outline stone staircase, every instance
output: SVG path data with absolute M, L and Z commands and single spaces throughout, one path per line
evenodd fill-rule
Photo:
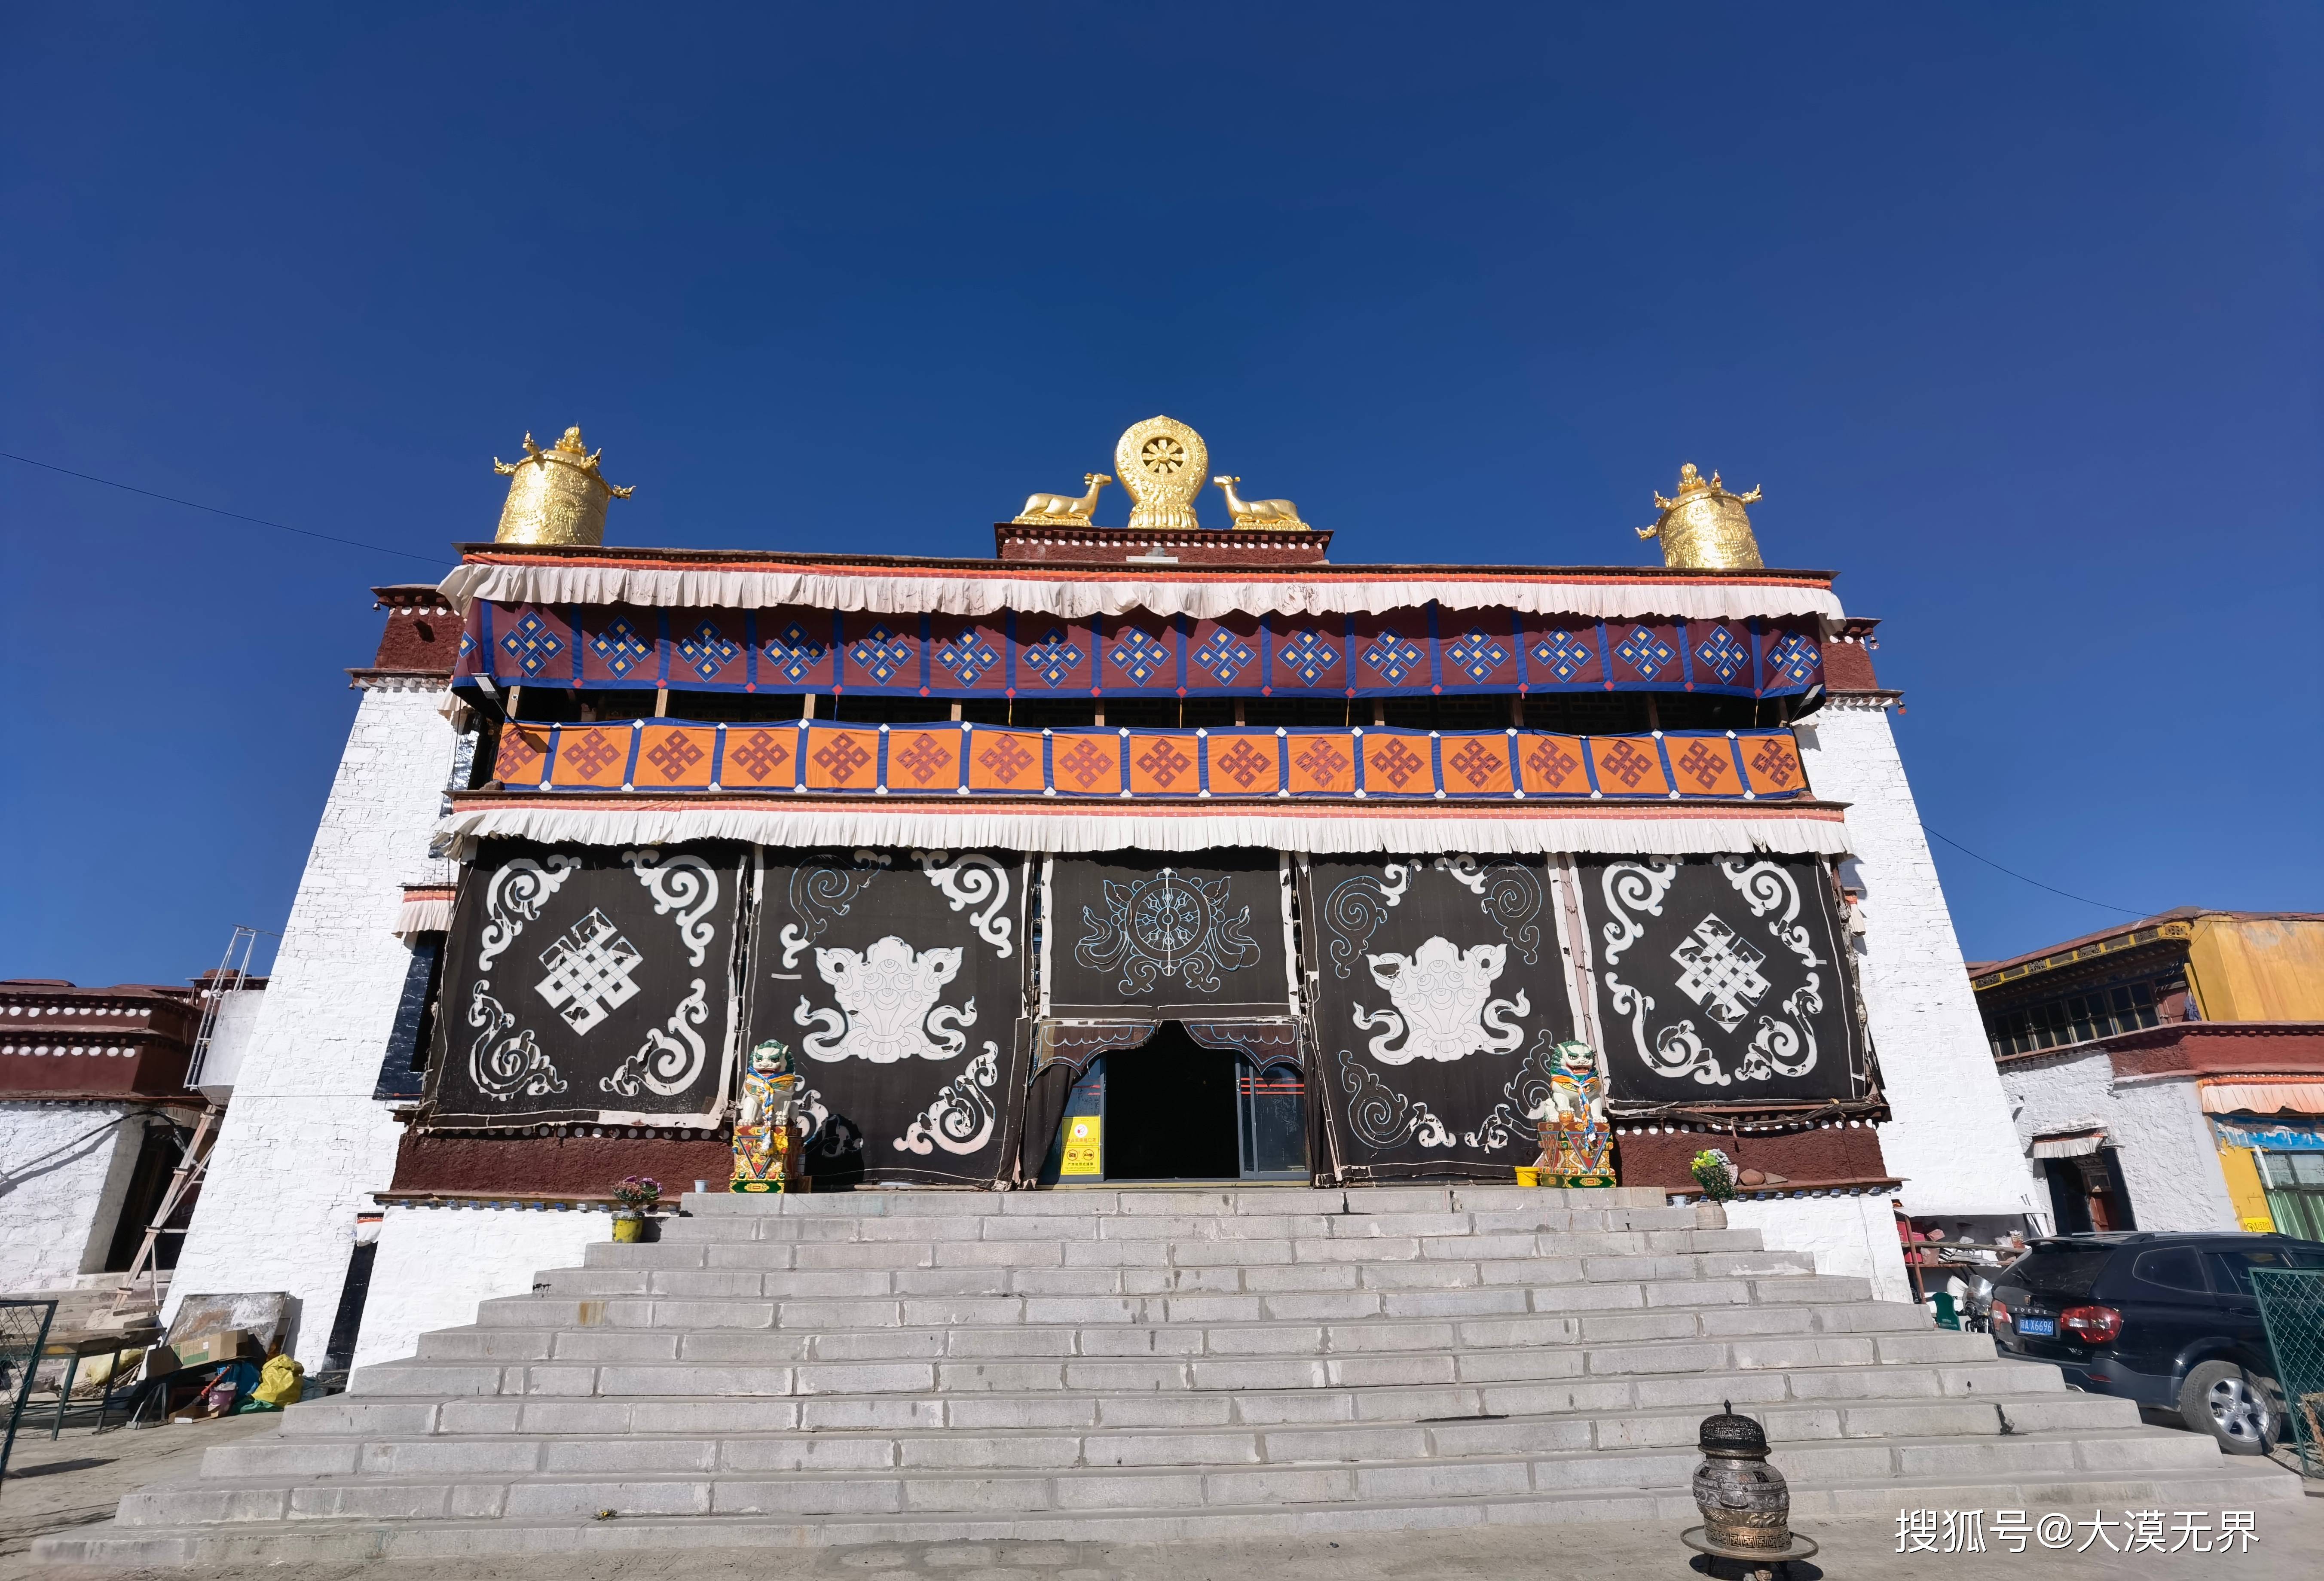
M 2067 1391 L 2054 1368 L 1998 1360 L 1987 1337 L 1933 1329 L 1919 1307 L 1871 1301 L 1863 1281 L 1818 1275 L 1805 1253 L 1763 1251 L 1757 1232 L 1714 1227 L 1652 1190 L 1554 1192 L 1499 1186 L 1079 1190 L 1002 1194 L 888 1190 L 805 1197 L 689 1197 L 656 1244 L 591 1245 L 584 1268 L 541 1273 L 531 1295 L 484 1301 L 474 1326 L 425 1335 L 415 1358 L 357 1371 L 347 1393 L 292 1407 L 277 1433 L 208 1450 L 198 1479 L 132 1494 L 112 1522 L 42 1540 L 42 1558 L 112 1565 L 335 1560 L 519 1551 L 1007 1538 L 1126 1541 L 1526 1522 L 1691 1519 L 1697 1422 L 1729 1399 L 1764 1422 L 1803 1520 L 1923 1507 L 2236 1506 L 2300 1494 L 2298 1479 L 2264 1462 L 2223 1457 L 2206 1436 L 2144 1427 L 2128 1402 Z

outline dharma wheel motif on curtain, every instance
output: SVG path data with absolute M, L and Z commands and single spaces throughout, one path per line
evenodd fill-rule
M 1286 943 L 1287 870 L 1276 852 L 1222 849 L 1176 856 L 1131 851 L 1051 859 L 1047 881 L 1043 973 L 1045 1014 L 1072 1017 L 1149 1021 L 1287 1016 L 1294 997 Z

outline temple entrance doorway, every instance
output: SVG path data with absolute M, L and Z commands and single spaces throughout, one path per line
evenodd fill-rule
M 1305 1083 L 1297 1068 L 1279 1063 L 1263 1068 L 1240 1052 L 1199 1045 L 1177 1022 L 1167 1022 L 1140 1045 L 1101 1054 L 1072 1085 L 1045 1178 L 1061 1184 L 1181 1181 L 1303 1181 L 1308 1178 Z

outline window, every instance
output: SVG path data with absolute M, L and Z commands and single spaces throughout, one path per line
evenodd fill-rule
M 1994 1054 L 2022 1053 L 2082 1043 L 2120 1033 L 2159 1025 L 2160 1018 L 2152 980 L 2089 989 L 2072 996 L 1991 1014 L 1986 1019 Z
M 2256 1157 L 2270 1212 L 2280 1233 L 2305 1239 L 2324 1241 L 2324 1153 L 2260 1152 Z
M 2033 1253 L 2007 1269 L 2006 1281 L 2034 1294 L 2060 1301 L 2084 1299 L 2090 1293 L 2101 1271 L 2115 1254 L 2112 1246 L 2052 1245 L 2037 1245 Z
M 2254 1294 L 2249 1274 L 2253 1269 L 2306 1271 L 2324 1271 L 2324 1255 L 2307 1248 L 2273 1245 L 2212 1253 L 2212 1264 L 2215 1273 L 2222 1277 L 2227 1291 L 2247 1296 Z
M 2208 1290 L 2195 1251 L 2191 1247 L 2181 1246 L 2142 1252 L 2134 1262 L 2132 1272 L 2134 1279 L 2167 1290 L 2201 1292 Z

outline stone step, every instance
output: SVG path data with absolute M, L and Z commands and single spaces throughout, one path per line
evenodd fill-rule
M 1508 1315 L 1637 1308 L 1863 1301 L 1869 1287 L 1860 1280 L 1808 1273 L 1724 1278 L 1591 1282 L 1461 1290 L 1286 1291 L 1263 1294 L 1192 1294 L 1111 1297 L 962 1297 L 756 1300 L 636 1296 L 575 1300 L 546 1294 L 486 1300 L 478 1306 L 478 1324 L 489 1328 L 654 1329 L 798 1329 L 824 1333 L 849 1329 L 1000 1324 L 1148 1325 Z
M 1933 1365 L 1991 1360 L 1996 1355 L 1989 1337 L 1945 1331 L 1665 1339 L 1605 1344 L 1562 1340 L 1539 1332 L 1541 1319 L 1455 1324 L 1448 1336 L 1425 1324 L 1410 1332 L 1411 1347 L 1363 1350 L 1318 1348 L 1292 1354 L 1238 1352 L 1177 1355 L 993 1356 L 904 1361 L 846 1361 L 761 1365 L 738 1360 L 602 1363 L 458 1364 L 406 1361 L 361 1369 L 349 1380 L 350 1396 L 598 1396 L 703 1393 L 749 1396 L 1069 1391 L 1123 1392 L 1402 1386 L 1820 1365 Z
M 814 1360 L 930 1359 L 943 1356 L 1245 1354 L 1261 1351 L 1408 1348 L 1439 1334 L 1446 1345 L 1459 1339 L 1464 1326 L 1527 1322 L 1536 1337 L 1555 1343 L 1624 1341 L 1719 1337 L 1934 1332 L 1922 1309 L 1899 1303 L 1852 1304 L 1764 1303 L 1590 1309 L 1575 1312 L 1458 1319 L 1374 1317 L 1343 1321 L 1274 1323 L 950 1326 L 819 1332 L 805 1329 L 565 1328 L 476 1326 L 436 1331 L 420 1337 L 417 1360 L 450 1363 L 628 1362 L 686 1361 L 772 1364 Z
M 468 1396 L 339 1395 L 303 1403 L 286 1414 L 281 1431 L 284 1438 L 400 1439 L 437 1435 L 537 1433 L 699 1433 L 943 1429 L 962 1432 L 1024 1428 L 1276 1426 L 1589 1411 L 1625 1413 L 1682 1406 L 1702 1411 L 1727 1401 L 1748 1404 L 1840 1401 L 1971 1399 L 2064 1393 L 2063 1377 L 2052 1366 L 1994 1359 L 1978 1361 L 1785 1369 L 1727 1369 L 1606 1377 L 1524 1378 L 1426 1383 L 1347 1383 L 1330 1387 L 1191 1392 L 1062 1390 L 801 1396 L 735 1395 Z
M 675 1200 L 680 1213 L 700 1219 L 1030 1217 L 1084 1220 L 1129 1216 L 1205 1218 L 1309 1214 L 1353 1215 L 1499 1211 L 1649 1214 L 1673 1226 L 1694 1221 L 1694 1205 L 1669 1206 L 1665 1192 L 1654 1188 L 1618 1188 L 1600 1190 L 1528 1189 L 1508 1185 L 1333 1187 L 1272 1186 L 1082 1188 L 1008 1192 L 916 1189 L 879 1189 L 814 1194 L 759 1195 L 686 1193 Z
M 146 1488 L 124 1498 L 117 1519 L 125 1526 L 313 1518 L 474 1518 L 586 1520 L 609 1508 L 619 1515 L 724 1514 L 804 1517 L 912 1512 L 974 1514 L 1329 1503 L 1370 1499 L 1486 1497 L 1609 1489 L 1686 1487 L 1702 1457 L 1691 1447 L 1602 1449 L 1586 1443 L 1442 1458 L 1416 1456 L 1369 1457 L 1355 1464 L 1316 1463 L 1311 1451 L 1339 1460 L 1313 1433 L 1274 1434 L 1296 1458 L 1286 1463 L 1238 1459 L 1247 1437 L 1194 1434 L 1123 1435 L 1105 1441 L 1112 1454 L 1157 1457 L 1093 1466 L 1016 1467 L 958 1462 L 923 1468 L 803 1470 L 743 1466 L 732 1473 L 626 1469 L 505 1474 L 472 1466 L 413 1475 L 233 1476 Z M 1793 1481 L 2046 1475 L 2061 1470 L 2186 1474 L 2219 1458 L 2211 1446 L 2190 1436 L 2164 1437 L 2138 1429 L 2134 1407 L 2089 1399 L 2080 1407 L 2126 1410 L 2132 1426 L 2080 1427 L 1972 1438 L 1954 1434 L 1834 1437 L 1779 1446 L 1772 1462 Z M 2024 1408 L 2070 1415 L 2070 1395 Z M 769 1440 L 779 1461 L 790 1450 Z
M 737 1430 L 727 1417 L 696 1431 L 634 1431 L 627 1415 L 609 1411 L 594 1431 L 566 1418 L 558 1431 L 388 1436 L 281 1434 L 208 1450 L 201 1465 L 204 1479 L 556 1473 L 832 1471 L 1337 1463 L 1692 1446 L 1699 1429 L 1703 1402 L 1673 1399 L 1624 1409 L 1582 1391 L 1505 1388 L 1482 1392 L 1485 1409 L 1394 1420 L 1190 1421 L 1176 1410 L 1146 1420 L 1133 1409 L 1099 1424 L 982 1420 L 965 1431 L 937 1411 L 881 1426 L 796 1430 L 764 1422 Z M 1985 1391 L 1959 1386 L 1945 1398 L 1868 1398 L 1858 1393 L 1745 1404 L 1776 1443 L 1904 1436 L 1999 1437 L 2003 1420 L 2018 1434 L 2136 1426 L 2139 1414 L 2130 1402 L 2055 1389 L 2017 1393 L 2009 1387 L 2039 1375 L 2020 1366 L 2015 1377 L 1987 1376 Z M 2186 1437 L 2191 1458 L 2207 1459 L 2203 1439 Z M 1423 1409 L 1422 1401 L 1406 1398 L 1401 1411 Z
M 503 1299 L 664 1297 L 681 1300 L 862 1301 L 890 1293 L 900 1299 L 1070 1297 L 1111 1300 L 1119 1294 L 1185 1296 L 1289 1294 L 1338 1301 L 1361 1291 L 1456 1291 L 1539 1285 L 1767 1278 L 1815 1273 L 1812 1257 L 1806 1252 L 1755 1250 L 1683 1255 L 1525 1259 L 1489 1263 L 1447 1262 L 1328 1264 L 1286 1281 L 1281 1264 L 1254 1265 L 1256 1288 L 1241 1288 L 1242 1264 L 1224 1265 L 1231 1282 L 1206 1278 L 1221 1270 L 1161 1266 L 1065 1268 L 1038 1263 L 865 1270 L 641 1269 L 588 1268 L 549 1270 L 536 1274 L 531 1296 Z M 1137 1291 L 1112 1291 L 1132 1274 L 1160 1288 Z M 882 1276 L 890 1291 L 865 1291 L 866 1272 Z M 957 1252 L 1014 1250 L 973 1242 Z M 817 1287 L 815 1275 L 833 1273 L 849 1277 Z M 1008 1288 L 1021 1278 L 1028 1289 Z
M 1285 1240 L 1096 1240 L 936 1238 L 904 1241 L 806 1241 L 596 1244 L 586 1248 L 582 1267 L 553 1269 L 537 1277 L 581 1293 L 617 1293 L 644 1288 L 636 1282 L 668 1274 L 997 1269 L 1056 1271 L 1058 1276 L 1103 1280 L 1122 1268 L 1195 1273 L 1243 1268 L 1402 1269 L 1417 1273 L 1442 1264 L 1451 1278 L 1476 1278 L 1480 1268 L 1508 1269 L 1530 1264 L 1563 1269 L 1628 1263 L 1677 1266 L 1749 1266 L 1753 1259 L 1788 1255 L 1760 1247 L 1757 1232 L 1683 1230 L 1573 1236 L 1544 1233 L 1443 1237 L 1301 1237 Z
M 382 1558 L 423 1559 L 544 1552 L 620 1552 L 990 1540 L 1133 1542 L 1336 1536 L 1345 1532 L 1517 1524 L 1567 1527 L 1598 1521 L 1691 1523 L 1698 1518 L 1690 1492 L 1679 1487 L 1534 1492 L 1513 1497 L 1357 1499 L 1322 1503 L 1017 1513 L 1001 1516 L 906 1513 L 788 1520 L 720 1515 L 566 1521 L 451 1519 L 414 1521 L 309 1519 L 180 1526 L 104 1523 L 37 1540 L 33 1557 L 47 1562 L 124 1567 L 355 1562 Z M 2299 1495 L 2299 1478 L 2264 1461 L 2215 1457 L 2212 1463 L 2152 1473 L 2058 1465 L 2031 1474 L 1953 1475 L 1914 1483 L 1906 1495 L 1914 1505 L 1934 1508 L 2244 1508 Z M 1894 1473 L 1868 1477 L 1794 1480 L 1794 1515 L 1799 1522 L 1893 1514 L 1900 1502 Z
M 1516 1209 L 1433 1213 L 1237 1215 L 1211 1218 L 1176 1214 L 1078 1218 L 1041 1215 L 768 1217 L 695 1214 L 656 1220 L 656 1245 L 736 1244 L 750 1241 L 836 1242 L 980 1239 L 1268 1241 L 1305 1236 L 1338 1238 L 1449 1237 L 1503 1234 L 1625 1237 L 1750 1233 L 1703 1227 L 1691 1209 L 1633 1209 L 1593 1212 L 1550 1209 Z

